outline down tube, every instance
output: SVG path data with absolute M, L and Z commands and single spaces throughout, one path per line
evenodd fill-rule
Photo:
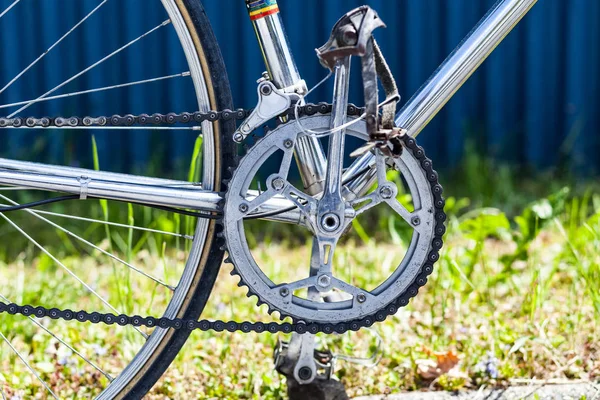
M 396 117 L 396 125 L 407 130 L 409 135 L 416 137 L 422 130 L 489 55 L 504 38 L 535 4 L 538 0 L 499 0 L 445 61 L 441 65 L 426 82 L 398 113 Z

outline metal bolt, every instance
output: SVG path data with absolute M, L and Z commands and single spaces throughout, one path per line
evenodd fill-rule
M 277 191 L 281 191 L 285 186 L 285 181 L 281 178 L 277 178 L 272 181 L 272 187 Z
M 321 220 L 321 225 L 324 230 L 330 232 L 332 232 L 339 228 L 340 224 L 340 220 L 338 216 L 337 215 L 332 213 L 328 213 L 323 216 Z
M 260 89 L 261 93 L 266 96 L 268 96 L 272 93 L 272 89 L 270 85 L 266 84 L 263 84 Z
M 241 133 L 236 133 L 233 138 L 234 141 L 238 143 L 242 142 L 244 137 L 243 136 Z
M 357 301 L 360 303 L 364 303 L 367 299 L 365 294 L 363 293 L 359 293 L 357 296 Z
M 385 199 L 389 199 L 393 196 L 393 192 L 391 188 L 389 186 L 385 186 L 380 189 L 380 195 Z
M 413 217 L 411 221 L 411 223 L 415 226 L 416 226 L 420 225 L 420 221 L 421 222 L 419 217 Z
M 290 292 L 288 288 L 286 287 L 282 287 L 279 292 L 282 297 L 286 297 L 288 296 Z
M 288 149 L 291 148 L 292 148 L 293 144 L 294 144 L 292 140 L 290 139 L 286 139 L 284 142 L 284 147 Z
M 313 373 L 310 367 L 305 366 L 305 367 L 300 368 L 298 372 L 298 376 L 301 380 L 306 381 L 311 379 L 313 374 Z
M 243 203 L 239 205 L 239 211 L 243 213 L 246 213 L 248 211 L 249 207 L 247 204 Z
M 331 283 L 331 279 L 329 276 L 325 275 L 321 275 L 318 279 L 318 285 L 323 288 L 328 288 Z

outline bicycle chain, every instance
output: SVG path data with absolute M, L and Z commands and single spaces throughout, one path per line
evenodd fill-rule
M 434 196 L 436 227 L 428 260 L 411 286 L 395 300 L 372 315 L 361 319 L 337 324 L 308 322 L 295 320 L 291 323 L 264 322 L 191 320 L 149 317 L 122 315 L 54 308 L 0 302 L 0 314 L 4 313 L 42 318 L 47 317 L 56 320 L 98 323 L 109 325 L 117 324 L 121 326 L 138 326 L 209 331 L 249 332 L 290 333 L 336 333 L 341 334 L 349 330 L 356 331 L 363 327 L 370 327 L 376 322 L 384 321 L 387 317 L 396 313 L 399 308 L 407 305 L 410 299 L 416 296 L 420 288 L 426 284 L 427 278 L 433 271 L 433 265 L 439 258 L 439 251 L 442 247 L 446 216 L 443 210 L 445 202 L 442 196 L 443 188 L 438 182 L 437 172 L 433 169 L 431 160 L 427 158 L 424 151 L 411 136 L 406 135 L 401 138 L 405 147 L 412 151 L 426 173 Z M 253 110 L 231 110 L 185 113 L 126 115 L 117 115 L 106 117 L 34 118 L 0 118 L 0 127 L 28 128 L 43 127 L 117 126 L 152 125 L 187 123 L 200 123 L 204 121 L 233 120 L 242 120 L 248 117 Z M 298 116 L 330 113 L 332 109 L 331 104 L 319 103 L 298 107 Z M 363 109 L 349 104 L 348 109 L 348 116 L 361 116 Z M 284 115 L 294 119 L 295 111 L 292 106 Z

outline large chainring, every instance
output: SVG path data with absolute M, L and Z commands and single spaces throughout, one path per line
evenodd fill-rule
M 261 139 L 243 156 L 228 185 L 224 210 L 224 235 L 228 256 L 225 261 L 233 264 L 232 274 L 240 276 L 240 284 L 248 287 L 248 296 L 256 296 L 259 304 L 267 303 L 270 314 L 277 311 L 281 318 L 291 317 L 295 324 L 342 326 L 353 330 L 382 320 L 405 305 L 427 281 L 427 277 L 433 270 L 433 265 L 438 259 L 445 227 L 444 202 L 437 175 L 422 148 L 417 145 L 415 139 L 407 136 L 403 138 L 404 151 L 400 157 L 387 158 L 377 150 L 377 185 L 375 190 L 364 196 L 347 203 L 355 209 L 356 216 L 375 206 L 387 204 L 414 229 L 411 241 L 404 257 L 396 269 L 385 280 L 369 291 L 354 286 L 332 275 L 328 290 L 329 294 L 336 292 L 341 300 L 325 302 L 314 294 L 319 285 L 316 275 L 292 282 L 275 282 L 254 258 L 246 237 L 245 218 L 249 213 L 261 213 L 261 205 L 267 200 L 277 198 L 291 202 L 299 209 L 304 224 L 314 234 L 315 212 L 318 199 L 296 188 L 289 182 L 288 175 L 296 141 L 302 134 L 297 124 L 292 122 L 280 125 Z M 266 179 L 267 189 L 258 197 L 250 194 L 250 186 L 257 178 L 258 170 L 276 153 L 284 153 L 279 172 Z M 396 199 L 398 189 L 395 183 L 387 181 L 386 170 L 390 164 L 400 172 L 412 197 L 414 209 L 411 213 Z M 328 115 L 302 116 L 299 121 L 305 128 L 312 130 L 323 130 L 329 127 L 330 119 Z M 348 134 L 368 141 L 365 122 L 359 121 L 346 130 Z M 309 271 L 310 260 L 286 266 Z

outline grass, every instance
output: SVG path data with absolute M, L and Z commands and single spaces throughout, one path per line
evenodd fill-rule
M 564 190 L 533 202 L 512 219 L 496 208 L 466 208 L 467 200 L 448 199 L 448 233 L 440 261 L 428 284 L 408 307 L 375 328 L 385 341 L 382 362 L 371 370 L 341 362 L 336 372 L 352 396 L 410 390 L 451 390 L 510 384 L 520 379 L 597 381 L 600 377 L 600 196 L 591 192 L 581 197 L 573 197 Z M 271 357 L 277 337 L 264 334 L 195 333 L 148 398 L 282 398 L 286 384 L 273 370 Z M 32 323 L 13 316 L 1 316 L 0 330 L 39 367 L 61 397 L 91 397 L 107 380 Z M 97 302 L 81 290 L 72 289 L 65 273 L 45 256 L 36 257 L 36 274 L 22 261 L 0 266 L 3 278 L 2 293 L 14 301 L 63 306 L 75 304 L 83 308 L 95 308 Z M 115 374 L 133 354 L 134 345 L 123 348 L 122 341 L 136 342 L 133 332 L 117 327 L 101 328 L 43 321 L 56 328 L 81 350 Z M 355 238 L 347 242 L 337 256 L 351 271 L 356 283 L 387 273 L 403 247 L 402 232 L 395 233 L 397 243 Z M 204 317 L 243 320 L 270 320 L 238 286 L 225 265 Z M 42 389 L 6 346 L 0 346 L 0 385 L 6 394 L 45 398 Z M 291 261 L 309 258 L 309 247 L 270 242 L 257 245 L 253 252 L 259 263 L 276 276 L 289 273 L 287 266 Z M 121 296 L 127 296 L 131 311 L 150 313 L 168 300 L 167 294 L 146 281 L 132 280 L 118 289 Z M 373 337 L 368 331 L 320 338 L 322 345 L 337 352 L 364 355 L 373 349 Z M 112 265 L 94 257 L 65 260 L 80 265 L 79 275 L 101 288 L 111 287 Z M 182 254 L 139 252 L 131 257 L 149 271 L 162 272 L 165 265 L 182 264 Z
M 407 307 L 374 328 L 384 340 L 382 362 L 370 369 L 340 362 L 334 374 L 344 382 L 351 396 L 417 390 L 459 390 L 515 384 L 535 380 L 549 383 L 566 380 L 600 381 L 600 190 L 593 184 L 575 184 L 573 179 L 552 180 L 539 173 L 523 180 L 524 173 L 469 154 L 454 178 L 447 203 L 448 229 L 441 257 L 427 285 Z M 170 298 L 170 291 L 111 260 L 99 251 L 91 251 L 64 232 L 56 232 L 40 222 L 16 213 L 9 217 L 48 246 L 64 265 L 60 265 L 15 234 L 9 224 L 0 221 L 0 239 L 11 246 L 0 246 L 0 294 L 11 301 L 76 309 L 106 310 L 102 303 L 79 285 L 73 283 L 68 267 L 102 296 L 113 299 L 118 308 L 130 314 L 159 315 Z M 228 398 L 278 399 L 285 395 L 285 381 L 273 370 L 272 355 L 278 337 L 266 334 L 194 333 L 169 369 L 149 395 L 149 399 Z M 187 239 L 131 230 L 136 223 L 150 228 L 192 234 L 193 221 L 146 208 L 102 202 L 91 212 L 93 218 L 124 223 L 124 227 L 85 226 L 76 221 L 67 227 L 137 267 L 171 285 L 177 285 L 190 244 Z M 101 391 L 109 380 L 41 327 L 21 317 L 0 314 L 0 331 L 61 398 L 89 398 Z M 392 212 L 369 212 L 353 223 L 354 233 L 337 247 L 334 264 L 346 267 L 339 271 L 342 278 L 362 287 L 387 277 L 400 260 L 411 233 Z M 143 341 L 135 329 L 42 320 L 37 322 L 54 332 L 110 375 L 117 375 L 132 358 Z M 309 260 L 310 249 L 299 228 L 282 230 L 278 224 L 252 221 L 248 238 L 256 260 L 274 280 L 287 281 L 302 276 L 306 268 L 294 268 L 300 260 Z M 264 306 L 257 309 L 255 302 L 229 273 L 230 265 L 224 265 L 203 318 L 271 321 Z M 49 398 L 48 394 L 0 336 L 0 393 L 10 398 Z M 366 356 L 372 353 L 375 343 L 373 333 L 365 330 L 355 333 L 318 337 L 320 345 L 336 353 Z M 201 142 L 197 141 L 187 180 L 198 181 Z M 84 213 L 78 202 L 54 206 L 57 212 Z M 401 201 L 411 203 L 408 195 L 400 194 Z M 388 178 L 401 182 L 393 172 Z M 570 189 L 563 188 L 561 183 L 568 182 Z

